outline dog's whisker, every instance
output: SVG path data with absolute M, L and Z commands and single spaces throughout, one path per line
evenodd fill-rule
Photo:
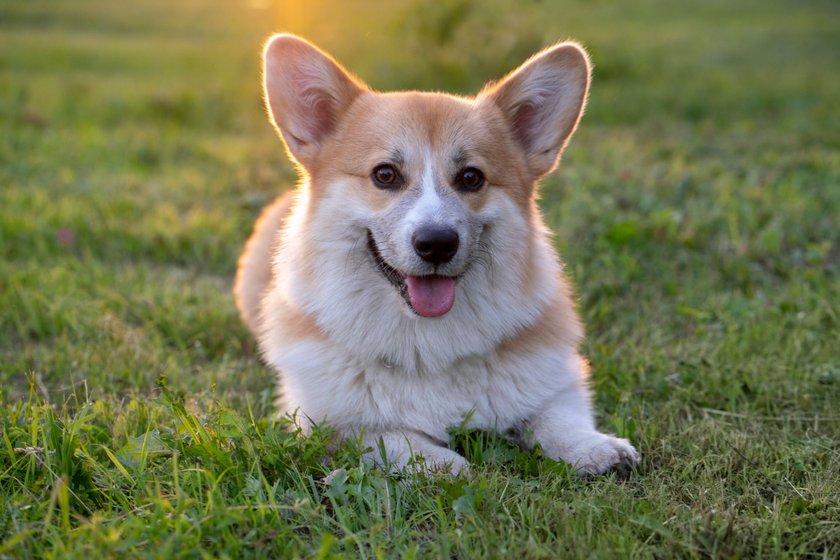
M 351 260 L 355 260 L 355 265 L 352 272 L 355 272 L 361 265 L 360 259 L 353 259 L 353 257 L 357 251 L 358 245 L 361 239 L 356 239 L 350 249 L 348 249 L 344 268 L 346 272 L 350 272 L 350 268 Z

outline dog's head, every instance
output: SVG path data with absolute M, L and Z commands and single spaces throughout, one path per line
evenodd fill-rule
M 541 51 L 503 79 L 489 85 L 474 98 L 420 92 L 376 93 L 345 71 L 337 62 L 304 40 L 290 35 L 276 35 L 269 40 L 264 52 L 264 86 L 268 110 L 289 151 L 309 179 L 312 203 L 329 199 L 335 221 L 366 251 L 369 265 L 402 296 L 406 312 L 426 317 L 444 316 L 454 305 L 456 284 L 478 263 L 493 258 L 488 251 L 526 251 L 519 239 L 507 242 L 505 226 L 516 221 L 523 230 L 532 225 L 535 187 L 538 179 L 554 168 L 584 109 L 590 78 L 590 63 L 583 49 L 575 43 L 562 43 Z

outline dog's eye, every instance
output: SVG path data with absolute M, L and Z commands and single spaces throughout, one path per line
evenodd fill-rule
M 395 167 L 389 164 L 382 164 L 375 167 L 371 175 L 371 179 L 377 187 L 385 189 L 399 188 L 402 183 L 402 179 Z
M 461 171 L 456 178 L 456 184 L 461 190 L 473 192 L 479 190 L 484 185 L 485 179 L 483 174 L 478 168 L 468 167 Z

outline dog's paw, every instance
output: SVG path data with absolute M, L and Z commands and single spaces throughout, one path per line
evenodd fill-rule
M 640 457 L 638 453 L 628 440 L 594 432 L 578 440 L 559 457 L 571 464 L 581 476 L 589 476 L 603 474 L 611 470 L 615 471 L 620 478 L 626 478 L 634 466 L 638 464 Z
M 458 453 L 439 443 L 417 433 L 392 431 L 382 434 L 377 434 L 366 436 L 370 444 L 367 448 L 364 455 L 365 460 L 377 466 L 393 472 L 424 474 L 442 473 L 456 476 L 467 473 L 469 465 L 466 459 Z
M 414 465 L 416 470 L 425 474 L 431 474 L 435 473 L 444 474 L 448 474 L 454 477 L 462 475 L 467 475 L 469 471 L 469 464 L 467 460 L 456 452 L 444 447 L 427 449 L 422 452 L 422 456 L 417 454 L 414 459 Z

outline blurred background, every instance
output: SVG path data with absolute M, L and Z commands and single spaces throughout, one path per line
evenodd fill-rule
M 650 0 L 636 2 L 503 0 L 283 1 L 259 0 L 3 0 L 0 11 L 0 383 L 13 395 L 28 390 L 27 373 L 36 372 L 47 392 L 84 378 L 103 390 L 148 389 L 162 372 L 186 389 L 247 385 L 264 391 L 271 376 L 258 365 L 250 337 L 238 322 L 229 291 L 238 253 L 261 206 L 295 183 L 294 172 L 263 112 L 259 71 L 261 45 L 272 31 L 294 32 L 314 41 L 377 90 L 408 88 L 473 93 L 545 45 L 571 37 L 583 43 L 593 56 L 595 72 L 589 109 L 560 169 L 542 187 L 542 206 L 576 284 L 591 333 L 586 351 L 600 362 L 606 384 L 612 367 L 659 388 L 681 359 L 726 352 L 728 329 L 761 328 L 732 342 L 732 357 L 762 354 L 769 347 L 817 368 L 802 375 L 822 375 L 837 320 L 838 217 L 840 213 L 840 4 L 831 1 L 717 0 L 690 3 Z M 814 339 L 784 348 L 785 322 L 799 313 L 813 323 Z M 767 378 L 772 352 L 744 374 Z M 738 389 L 740 381 L 720 378 L 722 386 Z

